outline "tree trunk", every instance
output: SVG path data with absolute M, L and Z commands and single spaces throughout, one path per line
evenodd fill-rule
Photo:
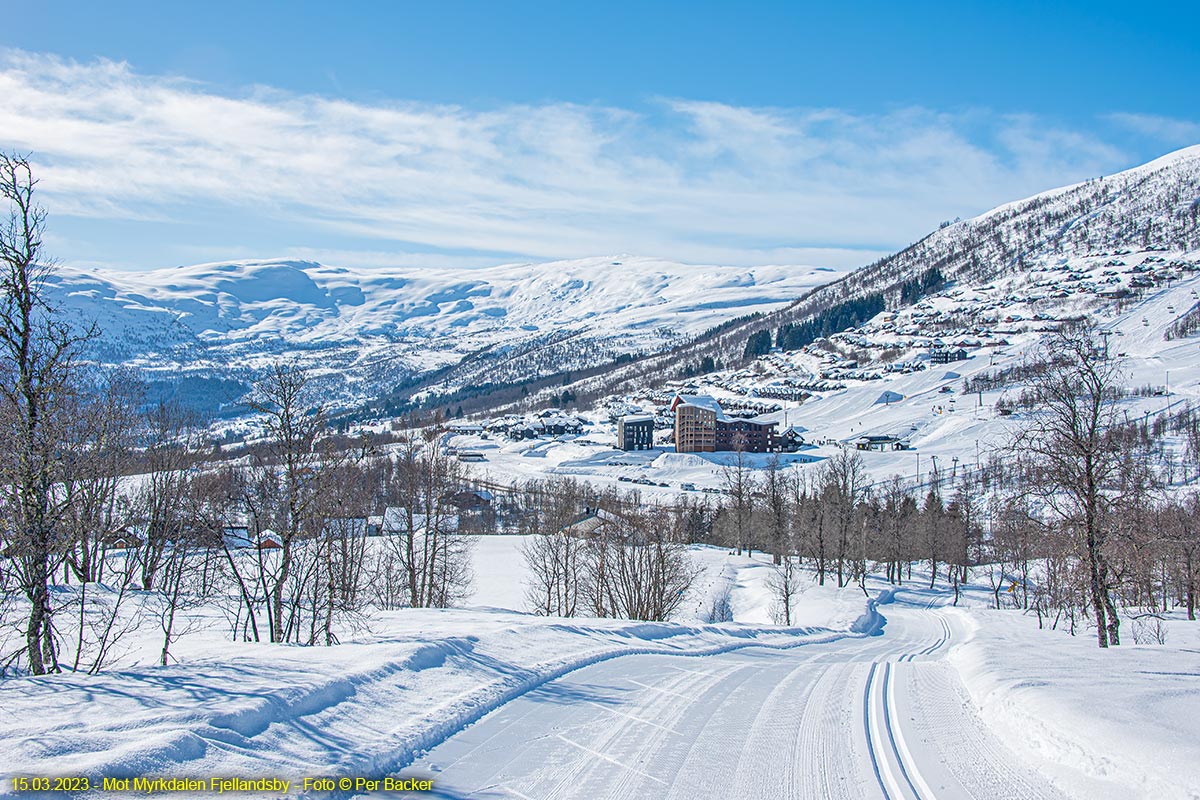
M 31 609 L 26 631 L 27 651 L 30 670 L 34 675 L 43 675 L 46 671 L 42 656 L 42 636 L 44 617 L 44 597 L 46 593 L 45 585 L 38 586 L 34 585 L 31 599 Z
M 1089 534 L 1088 539 L 1090 576 L 1089 585 L 1092 603 L 1096 620 L 1098 644 L 1100 648 L 1107 648 L 1109 644 L 1108 635 L 1108 626 L 1106 616 L 1106 605 L 1104 600 L 1099 571 L 1094 550 L 1094 537 Z

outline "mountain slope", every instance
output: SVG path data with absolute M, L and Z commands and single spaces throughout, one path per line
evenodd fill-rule
M 1182 149 L 1142 166 L 1117 174 L 1053 190 L 1005 205 L 974 218 L 944 226 L 909 247 L 807 293 L 797 301 L 761 317 L 745 319 L 712 332 L 672 352 L 612 371 L 601 380 L 613 391 L 628 392 L 689 373 L 708 359 L 727 366 L 745 363 L 746 344 L 756 332 L 768 331 L 776 343 L 781 328 L 803 328 L 804 336 L 790 342 L 788 347 L 800 347 L 815 337 L 866 325 L 879 311 L 912 308 L 925 295 L 945 287 L 985 286 L 1005 278 L 1016 278 L 1072 262 L 1092 267 L 1091 261 L 1124 252 L 1142 253 L 1133 266 L 1151 253 L 1185 254 L 1200 251 L 1200 145 Z M 946 331 L 926 317 L 918 320 L 920 330 L 935 336 Z M 587 392 L 599 390 L 595 379 L 579 387 Z M 1023 279 L 1009 289 L 1021 300 Z M 1088 311 L 1072 300 L 1073 314 Z M 1044 287 L 1031 287 L 1033 295 L 1046 294 Z
M 946 226 L 896 254 L 889 256 L 811 293 L 808 297 L 771 315 L 768 322 L 777 325 L 802 321 L 837 303 L 879 292 L 890 309 L 907 304 L 901 298 L 903 284 L 919 279 L 923 272 L 936 268 L 945 282 L 985 283 L 1006 275 L 1020 274 L 1058 259 L 1105 255 L 1121 249 L 1188 251 L 1200 249 L 1200 145 L 1181 150 L 1142 166 L 1115 175 L 1057 189 L 1005 205 L 977 217 Z

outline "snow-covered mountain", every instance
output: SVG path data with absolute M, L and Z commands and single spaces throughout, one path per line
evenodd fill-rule
M 96 320 L 102 332 L 95 353 L 105 362 L 126 364 L 162 381 L 191 380 L 193 390 L 218 391 L 220 401 L 230 402 L 262 368 L 278 358 L 297 359 L 322 375 L 333 396 L 347 404 L 373 398 L 469 358 L 473 368 L 461 368 L 441 390 L 463 385 L 519 381 L 609 361 L 623 354 L 658 351 L 681 343 L 733 317 L 780 308 L 813 287 L 841 276 L 826 268 L 693 266 L 646 258 L 616 257 L 534 264 L 515 264 L 476 270 L 404 269 L 349 269 L 289 260 L 242 261 L 139 272 L 61 269 L 50 281 L 50 298 L 75 320 Z
M 650 358 L 607 376 L 611 387 L 631 392 L 650 380 L 694 374 L 693 365 L 711 360 L 725 365 L 743 363 L 749 341 L 757 335 L 761 344 L 779 344 L 783 328 L 786 349 L 796 349 L 840 333 L 845 350 L 872 320 L 901 334 L 877 339 L 877 349 L 846 360 L 871 362 L 884 358 L 891 361 L 912 348 L 926 347 L 934 337 L 951 341 L 980 340 L 989 324 L 1007 320 L 1114 312 L 1122 288 L 1135 294 L 1179 274 L 1182 265 L 1195 263 L 1200 253 L 1200 146 L 1193 146 L 1124 172 L 1057 189 L 1005 205 L 974 218 L 945 225 L 909 247 L 818 288 L 784 308 L 716 330 L 668 358 Z M 945 296 L 937 309 L 917 308 Z M 874 319 L 886 310 L 895 322 Z
M 784 426 L 800 426 L 813 448 L 804 458 L 820 459 L 865 436 L 894 437 L 902 448 L 871 454 L 867 469 L 878 481 L 897 475 L 927 480 L 930 469 L 971 465 L 1008 440 L 1030 409 L 1022 403 L 1030 372 L 1025 367 L 1049 334 L 1083 317 L 1100 326 L 1129 390 L 1121 406 L 1131 420 L 1194 413 L 1200 402 L 1200 147 L 1193 147 L 1127 172 L 1046 193 L 940 229 L 906 250 L 813 291 L 807 298 L 776 312 L 729 326 L 667 356 L 652 357 L 602 377 L 609 389 L 619 391 L 632 406 L 662 414 L 673 392 L 712 394 L 736 413 L 759 414 Z M 687 473 L 669 451 L 660 457 L 686 481 L 702 485 L 710 465 L 696 461 Z M 1178 460 L 1200 451 L 1200 445 L 1175 432 L 1165 442 Z M 725 367 L 697 374 L 688 368 L 706 357 Z
M 961 286 L 982 285 L 1001 278 L 1029 275 L 1032 271 L 1076 259 L 1110 256 L 1118 251 L 1165 251 L 1186 252 L 1200 249 L 1200 144 L 1175 152 L 1144 165 L 1120 173 L 1053 190 L 999 207 L 977 217 L 946 225 L 907 248 L 852 273 L 778 313 L 776 322 L 799 322 L 844 300 L 878 293 L 891 310 L 912 304 L 925 290 L 914 291 L 913 283 L 935 268 L 943 282 Z
M 884 373 L 934 343 L 988 345 L 1081 313 L 1110 317 L 1125 303 L 1188 272 L 1200 258 L 1200 145 L 1121 173 L 1043 193 L 940 228 L 906 249 L 848 274 L 812 267 L 703 267 L 625 256 L 469 270 L 410 269 L 354 270 L 296 261 L 243 261 L 140 272 L 62 270 L 50 288 L 56 302 L 78 320 L 96 320 L 104 333 L 95 350 L 102 361 L 131 365 L 152 380 L 208 401 L 208 410 L 235 400 L 264 367 L 279 358 L 297 360 L 321 375 L 330 396 L 346 407 L 373 402 L 377 411 L 395 411 L 412 394 L 456 401 L 463 393 L 509 386 L 508 400 L 521 398 L 516 388 L 553 378 L 553 384 L 594 398 L 612 391 L 631 392 L 678 377 L 742 362 L 751 338 L 795 352 L 807 347 L 809 361 L 793 359 L 809 386 Z M 624 366 L 609 368 L 620 356 L 658 353 Z

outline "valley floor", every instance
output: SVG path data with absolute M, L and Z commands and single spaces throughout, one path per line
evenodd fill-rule
M 677 624 L 538 618 L 523 613 L 518 537 L 487 537 L 476 550 L 477 593 L 470 608 L 447 611 L 399 611 L 373 616 L 351 642 L 326 649 L 229 643 L 216 623 L 181 640 L 177 666 L 143 666 L 154 657 L 153 630 L 127 652 L 120 667 L 96 677 L 74 675 L 0 680 L 0 778 L 29 775 L 108 777 L 272 777 L 289 781 L 288 796 L 304 795 L 304 777 L 406 775 L 433 778 L 433 796 L 543 798 L 699 797 L 1030 798 L 1200 798 L 1200 623 L 1168 621 L 1166 645 L 1131 645 L 1100 653 L 1091 638 L 1042 629 L 1017 611 L 989 611 L 990 590 L 969 591 L 956 609 L 949 592 L 916 582 L 899 589 L 871 581 L 868 601 L 860 587 L 810 586 L 799 599 L 797 628 L 771 626 L 766 562 L 712 548 L 694 549 L 704 574 Z M 729 589 L 736 623 L 698 622 L 712 594 Z M 89 796 L 130 796 L 126 791 L 92 791 Z

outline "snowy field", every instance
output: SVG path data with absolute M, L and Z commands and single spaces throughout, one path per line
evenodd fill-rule
M 430 776 L 440 797 L 1170 797 L 1200 798 L 1199 624 L 1169 620 L 1165 645 L 1127 645 L 1108 653 L 1096 651 L 1092 637 L 1045 630 L 1017 611 L 990 611 L 991 590 L 981 584 L 952 609 L 950 592 L 916 580 L 897 591 L 873 579 L 867 589 L 808 586 L 798 600 L 795 628 L 773 626 L 769 559 L 738 557 L 718 548 L 694 547 L 692 557 L 704 571 L 675 623 L 543 618 L 525 614 L 520 537 L 483 537 L 474 551 L 475 593 L 465 609 L 377 612 L 344 644 L 328 648 L 231 643 L 216 613 L 174 647 L 180 664 L 154 667 L 160 645 L 152 623 L 132 641 L 116 667 L 99 676 L 16 677 L 0 681 L 0 754 L 5 776 L 171 777 L 228 775 L 289 780 L 288 796 L 324 796 L 299 784 L 306 776 Z M 736 623 L 703 623 L 713 596 L 728 591 Z M 89 796 L 128 796 L 121 792 L 92 791 Z

